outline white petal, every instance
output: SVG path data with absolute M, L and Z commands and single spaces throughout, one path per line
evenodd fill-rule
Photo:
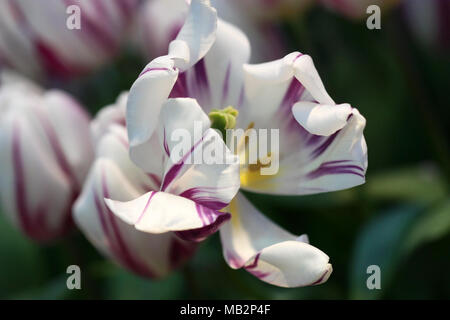
M 50 125 L 53 129 L 55 136 L 59 143 L 62 152 L 71 170 L 77 179 L 80 187 L 88 172 L 90 165 L 94 158 L 93 144 L 91 139 L 90 128 L 90 118 L 84 109 L 70 96 L 61 91 L 51 90 L 46 92 L 43 98 L 43 103 L 46 110 Z
M 239 160 L 237 156 L 231 153 L 224 143 L 220 135 L 212 129 L 208 129 L 202 138 L 201 142 L 194 149 L 192 153 L 192 159 L 204 159 L 200 162 L 188 163 L 182 161 L 175 163 L 169 163 L 167 167 L 162 186 L 168 192 L 189 198 L 197 203 L 212 209 L 218 210 L 224 207 L 231 201 L 238 191 L 240 186 L 239 165 Z M 215 162 L 213 157 L 210 163 L 206 154 L 202 154 L 202 149 L 203 151 L 214 144 L 219 150 L 223 150 L 224 155 L 219 157 L 220 161 Z
M 335 103 L 328 94 L 316 69 L 313 62 L 311 57 L 308 55 L 302 55 L 297 58 L 294 61 L 295 76 L 306 89 L 312 96 L 316 101 L 322 104 L 334 105 Z
M 102 150 L 98 145 L 104 135 L 108 133 L 113 133 L 114 139 L 122 149 L 126 148 L 127 152 L 130 151 L 130 156 L 136 165 L 143 170 L 150 176 L 154 183 L 149 184 L 156 187 L 155 182 L 160 181 L 163 170 L 163 153 L 159 145 L 158 135 L 152 135 L 150 139 L 144 143 L 140 144 L 129 150 L 128 135 L 119 128 L 126 126 L 125 113 L 128 96 L 128 92 L 123 92 L 119 96 L 114 104 L 102 108 L 91 123 L 91 131 L 93 138 L 98 150 Z M 123 156 L 123 158 L 128 160 L 128 156 Z M 103 156 L 99 151 L 96 154 Z
M 245 93 L 246 103 L 240 115 L 239 124 L 246 128 L 250 122 L 255 123 L 256 127 L 273 127 L 275 122 L 282 122 L 286 119 L 280 118 L 280 114 L 285 114 L 290 112 L 293 104 L 300 101 L 316 102 L 327 105 L 335 105 L 334 101 L 328 95 L 310 57 L 298 52 L 293 52 L 281 59 L 260 64 L 244 65 L 245 81 Z M 298 92 L 291 92 L 293 88 Z M 298 86 L 294 85 L 298 82 Z
M 259 64 L 248 64 L 244 65 L 245 89 L 245 108 L 241 108 L 239 116 L 237 120 L 240 127 L 245 128 L 252 122 L 258 127 L 267 127 L 267 123 L 272 123 L 275 116 L 279 109 L 290 83 L 294 76 L 293 62 L 298 53 L 292 53 L 281 59 Z
M 70 208 L 75 190 L 65 174 L 56 161 L 51 145 L 48 141 L 46 133 L 38 120 L 38 116 L 32 109 L 21 105 L 16 100 L 10 111 L 1 117 L 0 136 L 0 173 L 2 177 L 0 181 L 0 192 L 3 211 L 27 235 L 36 241 L 47 241 L 59 237 L 65 233 L 70 225 Z
M 114 201 L 110 199 L 104 199 L 107 205 L 115 215 L 127 223 L 133 226 L 138 230 L 154 234 L 158 234 L 166 232 L 175 231 L 184 238 L 191 240 L 198 241 L 202 240 L 212 233 L 216 231 L 218 227 L 231 216 L 227 213 L 219 212 L 197 204 L 193 201 L 186 198 L 163 192 L 156 192 L 152 191 L 141 196 L 133 200 L 126 202 Z
M 216 39 L 213 45 L 204 58 L 200 60 L 189 69 L 182 73 L 178 79 L 173 91 L 170 97 L 188 97 L 195 98 L 202 107 L 204 111 L 208 113 L 213 108 L 221 108 L 231 105 L 237 108 L 242 104 L 243 96 L 243 64 L 248 62 L 250 54 L 250 47 L 247 37 L 237 28 L 219 19 L 218 21 Z M 180 52 L 187 51 L 183 49 L 183 43 L 175 41 L 171 43 L 171 49 Z
M 257 95 L 260 88 L 268 85 L 281 83 L 292 79 L 294 72 L 292 65 L 296 57 L 300 53 L 294 52 L 281 59 L 259 64 L 250 64 L 244 65 L 246 91 L 248 99 L 250 99 Z
M 191 98 L 171 98 L 164 102 L 161 112 L 159 121 L 160 125 L 158 128 L 161 148 L 165 150 L 170 155 L 175 146 L 179 145 L 180 141 L 176 139 L 176 133 L 181 133 L 185 132 L 191 138 L 188 142 L 191 148 L 201 138 L 210 125 L 210 121 L 208 116 L 202 109 L 196 100 Z M 179 155 L 181 159 L 183 155 Z M 179 158 L 173 160 L 177 161 Z
M 133 147 L 129 149 L 130 157 L 135 164 L 141 169 L 150 174 L 156 174 L 159 176 L 161 176 L 163 172 L 165 155 L 163 150 L 160 146 L 158 134 L 153 134 L 150 139 L 143 143 Z
M 246 74 L 246 102 L 238 117 L 238 125 L 242 128 L 247 128 L 250 124 L 256 128 L 279 130 L 279 149 L 270 150 L 274 159 L 279 159 L 279 171 L 276 161 L 272 161 L 274 174 L 264 176 L 247 168 L 241 169 L 241 187 L 254 192 L 269 193 L 289 195 L 318 193 L 343 189 L 364 183 L 364 178 L 367 165 L 367 149 L 362 132 L 365 125 L 365 120 L 356 109 L 351 108 L 348 104 L 336 105 L 326 92 L 310 57 L 297 52 L 295 52 L 279 60 L 257 65 L 246 65 L 244 69 Z
M 115 103 L 104 107 L 96 114 L 95 118 L 91 122 L 91 132 L 95 147 L 102 137 L 108 130 L 109 126 L 113 124 L 125 125 L 125 119 L 126 105 L 128 98 L 128 92 L 122 92 L 118 97 Z
M 222 108 L 231 105 L 237 108 L 240 107 L 244 82 L 243 71 L 243 65 L 248 62 L 250 55 L 250 44 L 245 34 L 240 30 L 234 26 L 220 19 L 218 21 L 216 41 L 205 57 L 205 67 L 209 85 L 210 95 L 208 104 L 201 104 L 205 111 L 209 111 L 209 108 L 214 107 Z
M 257 176 L 245 175 L 241 182 L 243 188 L 255 192 L 290 195 L 303 194 L 310 194 L 340 190 L 350 188 L 364 183 L 367 166 L 367 146 L 363 134 L 366 121 L 359 113 L 357 109 L 352 109 L 352 113 L 344 127 L 329 136 L 322 136 L 312 135 L 298 125 L 292 128 L 289 134 L 285 134 L 280 140 L 286 140 L 290 139 L 289 135 L 295 135 L 288 153 L 280 157 L 280 167 L 278 173 L 272 176 Z
M 301 101 L 294 104 L 292 111 L 295 118 L 299 123 L 303 127 L 309 132 L 316 135 L 328 136 L 343 128 L 347 123 L 347 119 L 352 112 L 352 108 L 349 104 L 333 105 L 322 105 L 311 102 Z
M 239 189 L 239 160 L 225 145 L 222 138 L 216 131 L 209 129 L 209 119 L 194 99 L 186 98 L 168 99 L 161 112 L 161 123 L 160 132 L 161 148 L 165 150 L 168 156 L 164 177 L 161 190 L 186 197 L 210 208 L 216 210 L 221 209 L 229 203 Z M 173 134 L 183 129 L 189 139 L 185 140 L 175 140 Z M 217 157 L 209 157 L 211 149 L 218 150 Z M 174 148 L 181 145 L 185 145 L 180 152 L 179 148 Z
M 130 90 L 128 98 L 126 114 L 126 120 L 130 145 L 131 149 L 147 142 L 151 137 L 156 128 L 160 111 L 162 105 L 168 97 L 176 80 L 178 72 L 173 69 L 173 62 L 170 58 L 162 57 L 151 61 L 144 69 L 140 76 L 134 83 Z
M 121 168 L 122 172 L 126 172 L 127 178 L 140 193 L 142 194 L 151 190 L 158 190 L 161 184 L 161 163 L 160 159 L 151 157 L 147 162 L 158 162 L 154 165 L 159 165 L 159 170 L 152 172 L 145 173 L 133 163 L 129 157 L 127 136 L 125 128 L 117 125 L 109 126 L 109 130 L 104 134 L 97 147 L 97 157 L 101 158 L 110 159 Z
M 27 78 L 11 70 L 3 69 L 0 73 L 0 84 L 2 89 L 1 92 L 1 96 L 8 96 L 11 90 L 16 90 L 20 91 L 27 90 L 33 94 L 42 94 L 43 90 L 33 82 Z M 3 89 L 7 87 L 8 89 L 6 95 Z M 3 101 L 0 101 L 0 104 L 3 104 Z
M 101 158 L 94 163 L 82 193 L 74 207 L 74 217 L 77 224 L 86 236 L 101 252 L 129 270 L 145 277 L 158 278 L 166 275 L 174 268 L 191 256 L 194 249 L 192 245 L 177 238 L 173 233 L 151 234 L 140 232 L 115 217 L 108 209 L 103 201 L 104 197 L 125 201 L 138 196 L 139 192 L 127 179 L 127 171 L 123 171 L 112 160 Z
M 189 50 L 189 53 L 181 53 L 177 50 L 169 51 L 169 56 L 176 59 L 176 67 L 183 71 L 187 70 L 202 58 L 203 58 L 215 41 L 215 34 L 217 27 L 217 11 L 210 5 L 209 0 L 192 0 L 191 3 L 188 15 L 184 24 L 177 36 L 175 42 L 183 42 L 187 45 L 183 46 L 178 45 L 171 48 L 173 49 L 183 47 Z
M 222 226 L 220 232 L 225 260 L 233 268 L 243 268 L 263 281 L 282 287 L 295 287 L 319 284 L 327 280 L 332 270 L 329 258 L 325 253 L 298 238 L 284 230 L 259 213 L 241 193 L 231 202 L 230 209 L 233 218 Z

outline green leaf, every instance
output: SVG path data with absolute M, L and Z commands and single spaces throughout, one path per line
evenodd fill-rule
M 430 242 L 445 236 L 450 232 L 450 202 L 449 200 L 423 210 L 423 205 L 405 205 L 389 211 L 377 216 L 368 223 L 357 239 L 352 264 L 350 277 L 351 285 L 351 298 L 362 299 L 376 299 L 381 297 L 384 293 L 391 286 L 398 268 L 405 259 L 419 247 Z M 369 265 L 378 265 L 381 270 L 381 290 L 368 290 L 366 283 L 367 279 L 370 275 L 366 272 Z
M 444 180 L 439 172 L 435 167 L 422 165 L 418 167 L 398 169 L 388 172 L 372 175 L 368 178 L 365 186 L 365 190 L 372 199 L 377 200 L 397 200 L 418 203 L 416 202 L 429 203 L 440 199 L 444 199 L 448 194 Z
M 438 205 L 425 214 L 421 215 L 414 223 L 411 229 L 408 233 L 408 237 L 404 241 L 404 245 L 403 250 L 406 252 L 410 252 L 419 246 L 438 239 L 444 236 L 450 232 L 450 200 L 448 200 Z
M 351 285 L 350 283 L 351 298 L 356 299 L 375 299 L 379 298 L 392 278 L 401 256 L 400 252 L 403 240 L 414 220 L 419 214 L 421 207 L 415 206 L 402 206 L 378 216 L 368 223 L 357 239 L 351 269 L 350 277 Z M 381 289 L 368 290 L 366 282 L 368 277 L 367 268 L 371 265 L 376 265 L 380 267 L 381 271 Z

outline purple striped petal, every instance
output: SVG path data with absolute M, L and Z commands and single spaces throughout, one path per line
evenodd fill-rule
M 325 175 L 344 174 L 353 174 L 359 176 L 363 178 L 365 177 L 364 172 L 366 171 L 362 167 L 355 165 L 351 165 L 352 161 L 350 160 L 340 160 L 336 161 L 330 161 L 322 163 L 317 169 L 309 173 L 307 176 L 308 179 L 315 179 L 321 177 Z
M 59 238 L 66 234 L 72 228 L 73 224 L 71 213 L 71 207 L 79 192 L 76 188 L 73 187 L 66 207 L 63 211 L 63 221 L 58 228 L 55 229 L 48 225 L 47 208 L 47 199 L 41 199 L 41 204 L 34 209 L 30 208 L 30 204 L 28 200 L 28 196 L 24 164 L 22 153 L 22 143 L 20 127 L 17 121 L 13 127 L 12 140 L 12 157 L 14 173 L 15 202 L 21 228 L 25 234 L 36 241 L 45 242 Z
M 204 226 L 200 228 L 182 231 L 175 232 L 175 234 L 184 240 L 189 241 L 198 242 L 202 241 L 212 234 L 214 234 L 220 227 L 220 226 L 231 218 L 231 216 L 229 213 L 225 213 L 218 211 L 212 210 L 203 206 L 196 204 L 196 208 L 201 219 L 202 219 Z

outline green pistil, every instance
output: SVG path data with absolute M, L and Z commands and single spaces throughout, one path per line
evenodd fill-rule
M 229 106 L 221 110 L 217 109 L 212 109 L 210 113 L 209 112 L 209 116 L 211 123 L 211 128 L 219 130 L 222 134 L 222 136 L 225 140 L 226 134 L 226 130 L 235 128 L 236 123 L 236 119 L 239 112 L 231 106 Z

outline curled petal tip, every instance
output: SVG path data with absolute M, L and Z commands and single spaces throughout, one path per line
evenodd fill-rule
M 330 276 L 333 270 L 332 266 L 329 262 L 326 266 L 325 270 L 321 276 L 320 276 L 318 280 L 311 284 L 312 285 L 318 285 L 322 284 L 326 282 Z

